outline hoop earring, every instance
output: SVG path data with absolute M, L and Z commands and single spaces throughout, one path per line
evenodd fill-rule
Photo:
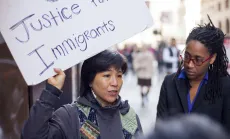
M 210 64 L 209 67 L 209 69 L 213 69 L 213 64 Z

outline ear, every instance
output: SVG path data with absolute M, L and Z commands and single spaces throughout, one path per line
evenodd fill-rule
M 215 54 L 217 53 L 213 54 L 212 58 L 210 60 L 210 64 L 213 64 L 215 62 L 217 54 Z

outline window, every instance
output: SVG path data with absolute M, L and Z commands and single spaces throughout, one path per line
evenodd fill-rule
M 221 3 L 219 1 L 218 6 L 218 11 L 221 11 Z
M 229 8 L 229 0 L 224 1 L 226 2 L 225 5 L 226 8 Z
M 226 33 L 230 33 L 230 26 L 229 19 L 227 19 L 226 22 Z

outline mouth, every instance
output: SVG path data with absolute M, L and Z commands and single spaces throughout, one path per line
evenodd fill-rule
M 110 94 L 108 95 L 113 96 L 117 96 L 119 92 L 117 91 L 119 90 L 112 90 L 107 92 Z
M 188 71 L 185 73 L 189 76 L 194 76 L 195 74 L 195 72 L 189 71 Z

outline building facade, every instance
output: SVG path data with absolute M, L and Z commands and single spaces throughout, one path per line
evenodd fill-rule
M 169 40 L 173 37 L 178 41 L 176 42 L 180 43 L 184 42 L 186 36 L 185 33 L 185 19 L 184 21 L 185 14 L 185 10 L 186 12 L 184 1 L 178 0 L 151 0 L 150 9 L 150 11 L 153 16 L 154 24 L 153 28 L 158 30 L 160 31 L 162 36 L 165 41 L 171 41 Z
M 207 15 L 207 13 L 210 17 L 215 26 L 221 29 L 226 35 L 226 36 L 230 36 L 230 0 L 201 0 L 201 18 L 200 23 L 207 23 L 208 20 Z
M 178 43 L 184 43 L 186 36 L 186 26 L 184 18 L 185 16 L 185 11 L 186 13 L 185 7 L 184 0 L 145 0 L 147 7 L 148 7 L 153 19 L 153 26 L 144 31 L 121 43 L 119 46 L 128 43 L 135 43 L 140 45 L 145 44 L 151 44 L 153 48 L 154 47 L 157 47 L 159 42 L 163 40 L 167 42 L 169 42 L 172 37 L 176 39 Z M 155 35 L 154 31 L 158 32 Z
M 186 37 L 188 36 L 192 29 L 200 23 L 200 17 L 201 19 L 200 12 L 201 7 L 200 4 L 200 0 L 184 0 L 186 9 L 185 19 L 186 25 Z

